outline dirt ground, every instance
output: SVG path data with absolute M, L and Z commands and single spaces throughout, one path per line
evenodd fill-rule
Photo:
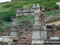
M 55 24 L 56 25 L 60 25 L 60 21 L 56 21 L 56 22 L 47 23 L 46 25 L 50 25 Z

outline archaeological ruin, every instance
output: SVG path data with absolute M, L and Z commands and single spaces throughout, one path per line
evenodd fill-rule
M 0 38 L 0 45 L 60 45 L 60 28 L 59 28 L 55 25 L 46 25 L 45 21 L 46 23 L 44 13 L 44 7 L 41 5 L 37 4 L 33 4 L 32 8 L 28 9 L 17 9 L 17 11 L 16 16 L 11 17 L 12 21 L 12 26 L 10 30 L 7 30 L 3 32 L 5 35 L 1 37 Z M 26 16 L 29 15 L 35 16 L 34 17 L 34 25 L 28 25 L 31 24 L 31 21 L 28 20 L 21 22 L 25 24 L 24 25 L 23 27 L 18 27 L 19 19 L 19 17 Z

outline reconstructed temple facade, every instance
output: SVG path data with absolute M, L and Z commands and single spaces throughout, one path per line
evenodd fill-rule
M 58 28 L 56 28 L 58 27 L 54 25 L 50 25 L 46 26 L 45 23 L 45 17 L 43 12 L 44 8 L 45 7 L 38 5 L 40 4 L 33 4 L 33 7 L 30 9 L 18 9 L 17 12 L 16 16 L 14 16 L 10 19 L 12 19 L 12 26 L 10 30 L 11 31 L 6 31 L 2 33 L 5 33 L 5 36 L 7 33 L 7 36 L 14 36 L 16 38 L 14 39 L 13 40 L 13 44 L 6 43 L 4 42 L 0 42 L 0 45 L 60 45 L 60 29 Z M 28 26 L 26 22 L 23 23 L 26 23 L 25 26 L 24 26 L 20 28 L 19 29 L 17 22 L 18 24 L 19 17 L 23 16 L 23 15 L 27 16 L 28 14 L 33 15 L 35 17 L 34 20 L 35 22 L 33 26 Z M 26 21 L 29 22 L 30 22 L 31 21 Z M 8 33 L 5 32 L 10 32 Z M 30 24 L 31 23 L 29 23 L 29 24 Z M 8 35 L 8 34 L 9 34 L 10 35 Z

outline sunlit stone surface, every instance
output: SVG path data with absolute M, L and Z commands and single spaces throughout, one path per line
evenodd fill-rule
M 34 14 L 35 20 L 34 29 L 32 31 L 32 45 L 44 45 L 44 31 L 43 30 L 45 29 L 42 29 L 41 25 L 42 26 L 40 14 L 39 12 L 41 12 L 40 7 L 40 5 L 38 4 L 34 4 L 33 7 L 35 10 L 34 9 L 35 16 Z

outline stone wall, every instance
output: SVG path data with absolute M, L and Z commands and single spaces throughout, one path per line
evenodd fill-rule
M 20 29 L 19 32 L 19 40 L 16 42 L 14 42 L 14 45 L 31 45 L 31 30 L 24 30 Z M 60 40 L 58 41 L 53 41 L 49 40 L 49 38 L 45 41 L 44 45 L 60 45 Z M 48 31 L 48 37 L 51 37 L 55 35 L 51 32 L 56 29 L 51 29 L 46 31 Z M 60 30 L 56 30 L 55 36 L 56 36 L 60 37 Z M 7 43 L 0 43 L 0 45 L 7 45 Z M 2 32 L 6 34 L 5 35 L 9 33 L 5 33 L 9 31 L 6 31 Z

